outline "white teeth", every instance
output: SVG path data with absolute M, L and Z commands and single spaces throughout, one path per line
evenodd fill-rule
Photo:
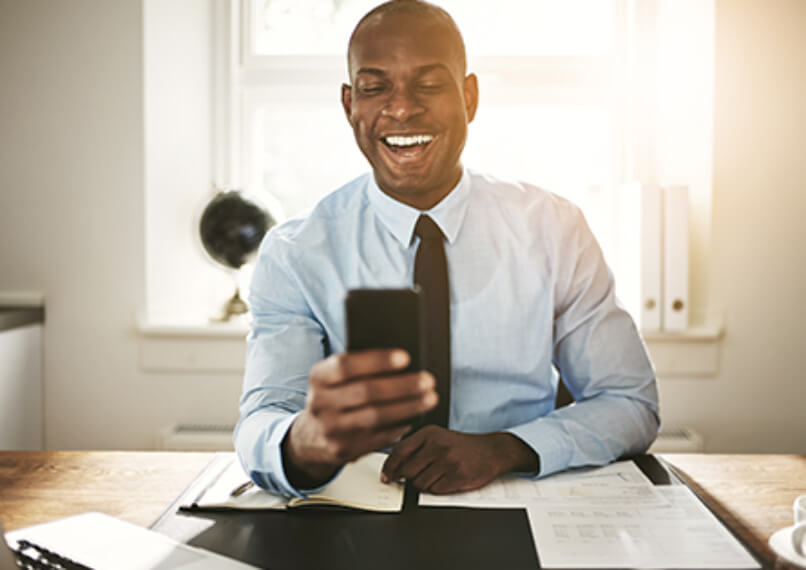
M 391 136 L 385 137 L 386 143 L 392 146 L 406 147 L 430 143 L 433 139 L 433 135 L 415 135 L 413 136 Z

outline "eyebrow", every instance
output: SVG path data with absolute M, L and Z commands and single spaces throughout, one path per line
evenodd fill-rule
M 440 63 L 435 63 L 422 66 L 416 69 L 416 74 L 419 76 L 440 69 L 450 73 L 450 69 L 446 64 Z M 386 72 L 378 68 L 366 67 L 362 67 L 357 70 L 356 75 L 367 74 L 382 77 L 386 77 Z

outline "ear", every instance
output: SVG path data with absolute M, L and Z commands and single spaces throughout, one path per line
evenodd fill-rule
M 341 99 L 342 105 L 345 115 L 347 119 L 352 126 L 352 121 L 351 117 L 352 111 L 352 87 L 347 84 L 342 84 L 341 89 Z
M 464 78 L 463 85 L 463 93 L 468 123 L 472 122 L 475 116 L 478 104 L 478 99 L 479 95 L 477 75 L 470 73 Z

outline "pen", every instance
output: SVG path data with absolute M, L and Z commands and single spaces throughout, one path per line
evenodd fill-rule
M 251 481 L 247 481 L 237 487 L 231 491 L 230 496 L 233 497 L 238 497 L 251 488 L 255 484 Z

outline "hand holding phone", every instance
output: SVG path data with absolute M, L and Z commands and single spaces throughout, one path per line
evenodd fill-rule
M 391 446 L 400 439 L 423 414 L 436 406 L 438 400 L 433 375 L 420 369 L 421 346 L 419 300 L 417 290 L 358 290 L 349 292 L 346 301 L 348 352 L 332 355 L 313 366 L 309 376 L 307 396 L 304 409 L 293 423 L 283 443 L 284 464 L 289 481 L 299 488 L 312 488 L 326 482 L 339 467 L 369 452 Z

